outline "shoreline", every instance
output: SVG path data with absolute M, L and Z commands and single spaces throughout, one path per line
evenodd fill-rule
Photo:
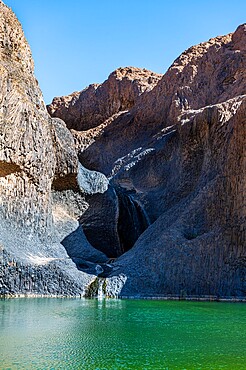
M 215 302 L 229 302 L 234 303 L 241 302 L 246 303 L 246 297 L 226 297 L 206 296 L 188 296 L 186 297 L 174 296 L 126 296 L 120 296 L 119 299 L 125 300 L 127 299 L 144 300 L 175 301 L 188 301 Z
M 179 301 L 214 302 L 221 302 L 242 303 L 246 303 L 246 297 L 228 297 L 206 296 L 208 295 L 200 296 L 188 296 L 184 297 L 178 296 L 129 296 L 107 297 L 100 298 L 96 297 L 86 297 L 82 295 L 69 295 L 71 296 L 65 295 L 48 294 L 28 293 L 14 293 L 12 294 L 0 294 L 0 300 L 10 299 L 27 298 L 50 298 L 55 299 L 53 298 L 62 299 L 97 299 L 101 300 L 103 299 L 110 300 L 114 299 L 125 300 L 147 300 L 170 301 Z

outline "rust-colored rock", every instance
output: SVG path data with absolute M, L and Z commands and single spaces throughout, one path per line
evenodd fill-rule
M 245 25 L 240 25 L 234 33 L 225 36 L 221 36 L 213 38 L 208 41 L 192 47 L 187 50 L 177 58 L 158 84 L 148 95 L 143 96 L 136 109 L 136 119 L 141 125 L 145 122 L 152 122 L 157 123 L 162 122 L 166 125 L 174 123 L 185 110 L 196 109 L 213 104 L 223 102 L 238 95 L 246 94 L 245 79 L 246 79 L 245 62 L 245 55 L 246 33 Z M 144 105 L 147 109 L 143 109 Z
M 66 123 L 68 128 L 81 131 L 90 129 L 97 126 L 113 115 L 119 112 L 131 109 L 137 101 L 138 97 L 145 92 L 149 91 L 154 87 L 161 77 L 161 75 L 147 70 L 133 67 L 127 67 L 125 68 L 119 68 L 113 72 L 103 84 L 93 84 L 80 92 L 75 92 L 68 96 L 58 97 L 54 98 L 51 104 L 47 106 L 49 114 L 53 117 L 58 117 L 63 119 Z
M 246 199 L 245 195 L 246 183 L 246 121 L 246 68 L 245 50 L 246 40 L 245 25 L 241 25 L 233 34 L 217 37 L 187 50 L 177 59 L 153 89 L 141 95 L 130 111 L 118 113 L 104 121 L 92 119 L 94 127 L 82 132 L 72 130 L 81 163 L 91 169 L 102 171 L 111 179 L 111 186 L 131 191 L 131 197 L 143 207 L 152 225 L 140 237 L 131 249 L 114 262 L 114 270 L 111 276 L 119 276 L 123 274 L 127 277 L 121 296 L 145 296 L 162 295 L 191 296 L 212 295 L 218 297 L 245 297 L 246 293 L 246 233 Z M 96 222 L 101 231 L 103 227 L 104 217 L 99 218 L 99 212 L 93 221 L 84 214 L 81 220 L 86 226 L 87 233 L 92 221 L 94 231 Z M 100 211 L 100 195 L 93 202 Z M 95 241 L 96 246 L 100 249 L 99 241 Z M 90 218 L 94 211 L 89 211 Z

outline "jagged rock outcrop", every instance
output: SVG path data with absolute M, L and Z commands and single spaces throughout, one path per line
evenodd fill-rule
M 246 25 L 241 25 L 233 34 L 217 37 L 187 50 L 174 62 L 167 72 L 151 90 L 140 95 L 131 110 L 115 112 L 103 122 L 96 115 L 90 119 L 94 123 L 82 132 L 76 131 L 76 125 L 68 124 L 74 137 L 79 155 L 80 162 L 88 168 L 103 172 L 110 180 L 110 186 L 114 188 L 120 187 L 132 192 L 133 199 L 144 208 L 151 224 L 142 234 L 133 247 L 114 262 L 111 277 L 125 276 L 125 283 L 121 295 L 126 296 L 150 296 L 157 295 L 196 296 L 207 295 L 235 297 L 246 297 L 246 234 L 246 203 L 245 192 L 246 178 L 245 129 L 246 85 L 245 64 Z M 106 193 L 102 196 L 88 201 L 91 206 L 81 219 L 87 233 L 95 237 L 96 224 L 102 231 L 105 214 L 99 206 L 108 202 Z M 119 222 L 119 208 L 115 207 L 112 217 L 114 226 Z M 111 228 L 109 240 L 113 241 L 112 230 L 119 230 L 119 225 Z M 101 249 L 98 241 L 94 240 L 96 248 Z
M 46 109 L 40 89 L 34 75 L 34 67 L 30 49 L 24 35 L 20 24 L 11 10 L 1 0 L 0 5 L 0 294 L 84 295 L 85 287 L 93 278 L 78 271 L 75 265 L 67 255 L 63 246 L 59 243 L 65 235 L 76 229 L 78 225 L 75 208 L 80 215 L 82 210 L 86 209 L 87 205 L 77 183 L 78 159 L 75 151 L 71 134 L 60 119 L 51 119 Z M 70 200 L 70 205 L 66 206 L 68 195 Z
M 161 77 L 161 75 L 147 70 L 133 67 L 128 67 L 124 68 L 119 68 L 110 74 L 107 80 L 102 84 L 93 84 L 79 92 L 75 92 L 68 96 L 58 97 L 54 98 L 51 104 L 47 106 L 49 114 L 53 117 L 58 117 L 63 119 L 66 123 L 68 128 L 82 131 L 90 129 L 97 126 L 118 112 L 128 110 L 132 108 L 136 102 L 139 96 L 153 88 Z
M 148 95 L 147 100 L 143 95 L 142 100 L 136 108 L 137 113 L 135 119 L 142 125 L 146 122 L 155 124 L 163 121 L 165 125 L 173 124 L 185 110 L 198 109 L 213 104 L 220 103 L 245 93 L 245 81 L 246 77 L 245 64 L 245 48 L 244 43 L 246 30 L 245 25 L 241 25 L 235 32 L 224 36 L 220 36 L 213 38 L 206 42 L 193 46 L 180 55 L 174 62 L 155 89 Z M 141 108 L 144 104 L 147 108 L 145 111 Z

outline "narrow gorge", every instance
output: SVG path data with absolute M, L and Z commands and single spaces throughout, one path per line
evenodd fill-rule
M 242 24 L 231 34 L 216 37 L 188 49 L 178 57 L 164 75 L 134 67 L 120 67 L 110 74 L 107 80 L 101 84 L 92 84 L 83 90 L 67 96 L 57 97 L 46 107 L 37 81 L 34 75 L 34 66 L 30 49 L 19 22 L 11 10 L 0 0 L 0 296 L 46 296 L 91 297 L 97 296 L 146 298 L 157 297 L 224 299 L 246 300 L 246 47 L 246 25 Z

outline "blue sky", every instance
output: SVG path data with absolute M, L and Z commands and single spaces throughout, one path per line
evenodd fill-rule
M 121 66 L 134 66 L 149 69 L 163 74 L 177 56 L 190 46 L 207 40 L 212 37 L 234 31 L 238 25 L 245 22 L 246 8 L 246 0 L 223 1 L 217 0 L 198 1 L 192 0 L 74 0 L 5 0 L 6 4 L 12 8 L 21 22 L 26 36 L 31 46 L 35 64 L 35 73 L 41 87 L 46 103 L 50 103 L 54 96 L 66 95 L 74 91 L 81 90 L 89 84 L 96 82 L 103 82 L 112 71 Z

